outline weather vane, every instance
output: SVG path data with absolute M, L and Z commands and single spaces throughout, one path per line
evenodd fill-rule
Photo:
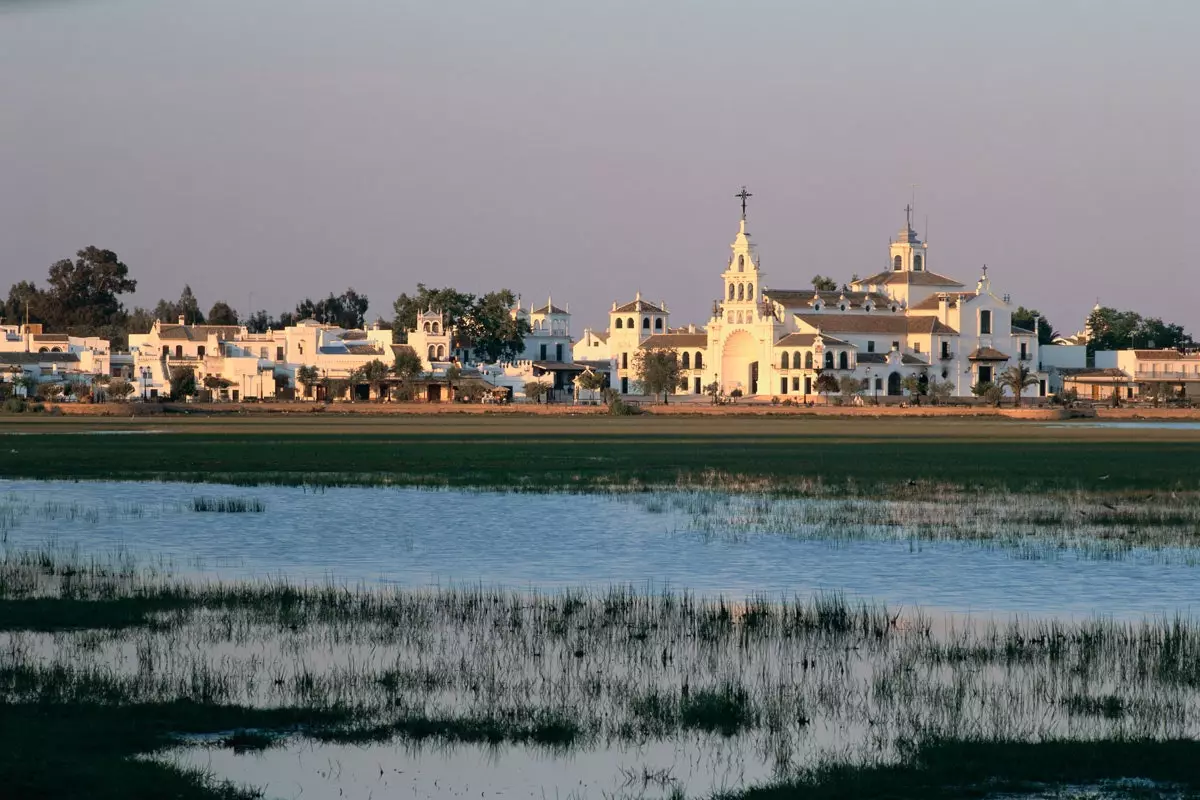
M 734 195 L 736 199 L 740 197 L 742 209 L 742 219 L 746 219 L 746 214 L 747 198 L 754 196 L 747 191 L 746 187 L 743 185 L 740 192 Z

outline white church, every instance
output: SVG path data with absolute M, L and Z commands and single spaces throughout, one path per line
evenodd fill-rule
M 644 300 L 640 294 L 630 303 L 611 305 L 608 330 L 603 334 L 588 332 L 575 348 L 579 359 L 581 345 L 592 359 L 605 349 L 613 365 L 612 385 L 624 393 L 642 393 L 633 366 L 638 348 L 665 348 L 677 351 L 687 382 L 679 393 L 700 394 L 714 381 L 722 393 L 804 400 L 816 394 L 817 375 L 849 376 L 864 381 L 865 395 L 882 398 L 903 396 L 902 382 L 910 374 L 922 382 L 948 383 L 953 396 L 970 396 L 974 384 L 997 381 L 1006 368 L 1023 362 L 1039 380 L 1024 392 L 1025 396 L 1047 395 L 1047 376 L 1039 371 L 1039 346 L 1036 331 L 1013 326 L 1010 298 L 994 294 L 986 266 L 973 287 L 931 270 L 928 245 L 912 229 L 910 208 L 905 225 L 890 244 L 889 270 L 844 284 L 844 290 L 768 289 L 748 230 L 744 210 L 727 265 L 721 276 L 721 295 L 706 326 L 670 327 L 667 303 Z

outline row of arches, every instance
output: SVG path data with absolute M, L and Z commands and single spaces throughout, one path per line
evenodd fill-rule
M 693 359 L 688 351 L 684 351 L 681 355 L 680 360 L 682 369 L 704 369 L 703 353 L 698 351 L 695 354 Z
M 446 350 L 445 345 L 440 344 L 435 346 L 431 344 L 428 348 L 428 360 L 432 362 L 436 360 L 444 360 L 446 356 Z
M 741 300 L 753 300 L 755 299 L 753 282 L 744 284 L 740 283 L 736 284 L 730 283 L 728 289 L 728 301 Z
M 49 348 L 44 346 L 39 349 L 39 353 L 44 353 L 51 352 L 56 353 L 63 352 L 61 348 L 57 346 Z
M 615 321 L 614 326 L 617 329 L 635 329 L 636 325 L 633 317 L 629 317 L 624 320 L 618 317 Z M 664 329 L 663 317 L 655 317 L 653 323 L 653 330 L 662 332 Z M 651 319 L 645 316 L 642 320 L 642 329 L 647 330 L 651 330 Z
M 426 321 L 423 326 L 423 331 L 428 334 L 439 334 L 439 323 L 436 321 Z
M 801 351 L 794 351 L 790 354 L 785 351 L 780 354 L 780 369 L 814 369 L 814 357 L 811 351 L 805 352 L 802 357 Z M 838 369 L 845 370 L 849 369 L 849 352 L 841 351 L 835 354 L 832 350 L 824 353 L 822 368 L 829 369 Z
M 913 271 L 923 271 L 923 256 L 920 254 L 914 254 L 913 259 Z M 903 267 L 903 261 L 902 256 L 898 254 L 893 258 L 893 271 L 902 271 Z

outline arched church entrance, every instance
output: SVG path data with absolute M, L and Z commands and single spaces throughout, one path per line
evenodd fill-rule
M 897 372 L 893 372 L 888 376 L 887 393 L 890 396 L 898 396 L 902 394 L 901 375 Z
M 736 331 L 726 339 L 722 352 L 721 377 L 722 391 L 727 395 L 734 389 L 740 389 L 746 396 L 757 392 L 756 382 L 758 369 L 757 357 L 759 348 L 753 337 L 747 331 Z

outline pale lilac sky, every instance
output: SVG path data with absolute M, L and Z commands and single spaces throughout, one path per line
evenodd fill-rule
M 986 261 L 996 290 L 1044 311 L 1064 333 L 1075 331 L 1095 300 L 1173 319 L 1200 335 L 1195 249 L 1200 249 L 1200 4 L 1192 0 L 911 0 L 904 2 L 717 0 L 427 0 L 0 0 L 0 292 L 20 278 L 43 280 L 49 263 L 91 243 L 118 251 L 140 282 L 136 302 L 150 304 L 190 283 L 206 308 L 215 299 L 277 311 L 351 284 L 372 297 L 371 313 L 389 316 L 392 299 L 421 282 L 478 291 L 507 286 L 530 297 L 571 303 L 576 329 L 604 325 L 610 302 L 642 294 L 669 302 L 673 323 L 706 322 L 739 216 L 733 194 L 744 182 L 752 192 L 749 226 L 763 258 L 767 287 L 804 288 L 816 271 L 844 280 L 880 269 L 916 183 L 918 231 L 929 217 L 930 267 L 972 284 Z

